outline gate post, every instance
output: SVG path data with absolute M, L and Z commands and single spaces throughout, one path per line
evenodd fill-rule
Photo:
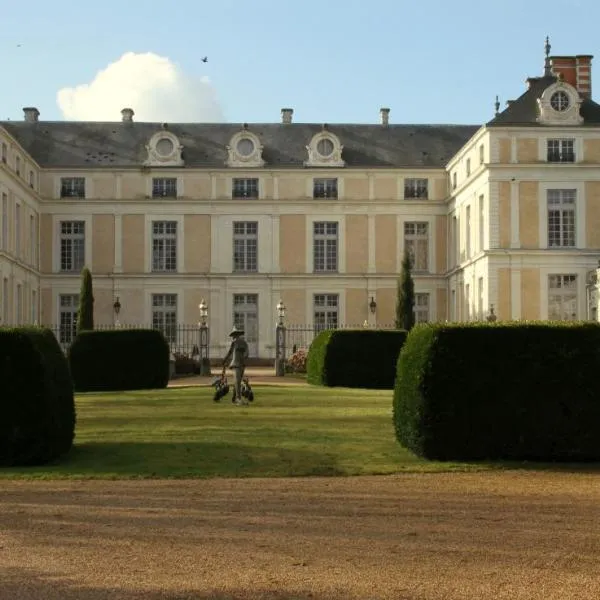
M 285 376 L 285 365 L 286 343 L 286 329 L 284 323 L 284 317 L 286 308 L 281 299 L 277 305 L 278 319 L 276 326 L 276 349 L 275 364 L 276 376 L 281 377 Z
M 199 334 L 199 360 L 200 376 L 211 376 L 211 371 L 209 357 L 209 328 L 207 323 L 208 311 L 208 307 L 204 299 L 202 299 L 199 308 L 200 313 Z

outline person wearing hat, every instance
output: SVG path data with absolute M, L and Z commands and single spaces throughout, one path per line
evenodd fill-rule
M 239 404 L 248 404 L 248 401 L 242 397 L 241 391 L 241 387 L 245 369 L 245 365 L 249 352 L 248 344 L 244 338 L 244 331 L 238 329 L 234 326 L 229 335 L 232 340 L 230 347 L 223 361 L 223 374 L 229 362 L 229 367 L 234 373 L 234 395 L 233 400 Z

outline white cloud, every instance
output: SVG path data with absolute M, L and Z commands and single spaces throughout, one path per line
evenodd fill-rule
M 176 65 L 167 58 L 151 53 L 138 54 L 129 52 L 97 73 L 94 79 L 89 83 L 59 90 L 57 94 L 57 102 L 65 119 L 87 121 L 120 121 L 122 108 L 132 108 L 135 113 L 134 121 L 178 122 L 217 122 L 225 120 L 214 89 L 207 77 L 192 77 L 186 74 Z

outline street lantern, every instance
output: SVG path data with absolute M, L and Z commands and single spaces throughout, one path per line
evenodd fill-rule
M 279 319 L 279 323 L 282 324 L 285 316 L 286 308 L 282 300 L 280 298 L 280 300 L 276 307 Z
M 119 315 L 121 308 L 121 304 L 119 300 L 119 297 L 117 296 L 115 301 L 113 305 L 114 315 L 115 313 L 115 326 L 120 329 Z
M 285 374 L 286 335 L 286 329 L 284 323 L 286 308 L 282 300 L 280 299 L 276 307 L 278 317 L 278 321 L 276 325 L 276 353 L 275 360 L 276 376 L 284 376 Z
M 208 306 L 203 298 L 200 303 L 199 305 L 200 323 L 202 325 L 206 325 L 208 314 Z
M 209 355 L 209 328 L 207 323 L 208 315 L 208 305 L 203 297 L 198 307 L 200 316 L 199 329 L 199 368 L 201 376 L 209 376 L 211 373 Z
M 372 296 L 369 304 L 369 308 L 371 313 L 374 314 L 376 313 L 377 304 L 373 296 Z

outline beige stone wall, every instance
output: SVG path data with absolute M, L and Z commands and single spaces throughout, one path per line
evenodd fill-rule
M 397 269 L 397 221 L 395 215 L 377 215 L 375 218 L 375 227 L 376 271 L 379 273 L 395 273 Z
M 509 182 L 502 181 L 498 182 L 499 190 L 499 225 L 500 247 L 503 248 L 509 248 L 511 239 L 511 209 L 510 186 Z
M 46 198 L 50 198 L 54 197 L 54 176 L 49 173 L 40 173 L 39 178 L 39 189 L 40 195 Z
M 445 273 L 447 269 L 447 216 L 439 216 L 435 218 L 435 237 L 436 261 L 435 272 L 440 273 Z
M 527 320 L 536 320 L 541 318 L 540 311 L 540 273 L 538 268 L 523 268 L 521 271 L 521 318 Z
M 448 300 L 448 293 L 446 289 L 441 288 L 436 290 L 436 299 L 437 309 L 435 315 L 430 315 L 431 321 L 443 321 L 449 319 Z
M 540 248 L 539 231 L 539 215 L 538 182 L 520 182 L 519 187 L 519 218 L 520 236 L 521 248 Z
M 128 173 L 121 176 L 121 197 L 124 199 L 145 199 L 147 194 L 146 187 L 146 181 L 144 177 L 139 174 L 134 173 L 130 174 Z
M 384 325 L 389 325 L 394 323 L 395 319 L 396 293 L 396 288 L 382 288 L 377 290 L 376 294 L 377 308 L 377 323 Z
M 586 244 L 588 248 L 600 248 L 600 182 L 586 182 L 585 186 L 586 202 Z
M 184 196 L 187 198 L 191 198 L 203 200 L 207 200 L 211 199 L 212 193 L 212 185 L 210 175 L 195 175 L 186 177 L 184 181 Z
M 508 138 L 498 138 L 499 150 L 499 163 L 504 164 L 510 163 L 511 155 L 511 140 Z
M 122 289 L 121 287 L 118 291 L 119 300 L 122 306 L 119 316 L 120 323 L 124 325 L 131 324 L 143 324 L 147 326 L 151 326 L 151 315 L 145 314 L 145 294 L 143 289 Z M 112 305 L 109 309 L 111 313 L 113 312 Z
M 279 262 L 281 271 L 285 273 L 304 273 L 307 271 L 306 258 L 306 219 L 304 215 L 281 215 L 280 220 L 280 231 L 279 235 L 280 241 L 280 251 Z
M 430 199 L 440 201 L 445 199 L 448 193 L 448 183 L 446 178 L 442 179 L 435 179 L 433 187 L 432 194 L 430 194 Z
M 345 310 L 346 314 L 346 324 L 357 326 L 362 326 L 365 320 L 368 320 L 368 304 L 369 300 L 366 289 L 350 288 L 346 290 L 345 299 L 346 306 Z M 379 312 L 379 303 L 378 305 L 378 314 Z
M 52 299 L 53 298 L 52 289 L 48 287 L 45 287 L 40 290 L 40 323 L 43 325 L 52 325 L 56 322 L 56 318 L 54 315 L 54 309 Z
M 368 217 L 365 215 L 348 215 L 345 220 L 346 226 L 345 238 L 346 240 L 346 273 L 366 273 L 368 266 Z
M 91 268 L 92 273 L 112 273 L 115 262 L 115 255 L 114 251 L 115 247 L 115 219 L 113 215 L 94 215 L 92 222 L 92 252 L 93 264 Z
M 146 249 L 145 230 L 145 220 L 144 215 L 123 215 L 122 222 L 122 231 L 123 237 L 122 241 L 123 273 L 140 273 L 144 271 L 145 263 L 145 251 L 151 251 Z
M 517 159 L 519 163 L 530 163 L 539 162 L 538 157 L 538 140 L 535 138 L 517 139 Z
M 357 200 L 368 201 L 369 195 L 369 182 L 367 176 L 358 177 L 354 176 L 352 177 L 345 177 L 344 181 L 343 198 L 349 200 Z
M 296 176 L 279 177 L 278 182 L 278 190 L 279 198 L 284 201 L 287 200 L 293 200 L 306 197 L 306 181 L 304 177 Z
M 211 217 L 208 215 L 185 215 L 183 227 L 184 229 L 184 247 L 185 271 L 189 273 L 205 273 L 210 271 L 211 259 Z
M 41 272 L 46 273 L 52 273 L 53 246 L 53 233 L 52 216 L 47 214 L 42 214 L 40 217 L 40 268 Z
M 600 139 L 587 139 L 583 141 L 584 149 L 584 162 L 589 163 L 600 163 Z
M 93 290 L 94 302 L 94 321 L 96 325 L 113 325 L 115 318 L 113 306 L 115 300 L 114 296 L 119 295 L 119 300 L 125 309 L 125 305 L 119 291 L 119 293 L 113 295 L 112 289 L 103 288 L 95 285 Z M 121 321 L 123 315 L 119 314 L 119 320 L 125 324 L 125 322 Z M 139 321 L 139 318 L 135 319 Z M 139 315 L 141 318 L 141 313 Z
M 511 309 L 511 295 L 512 291 L 510 269 L 508 268 L 498 268 L 498 304 L 495 311 L 499 320 L 509 320 L 512 318 Z
M 397 197 L 397 178 L 393 176 L 385 175 L 375 176 L 374 183 L 374 193 L 375 197 L 381 200 L 395 200 Z
M 114 175 L 99 175 L 91 178 L 92 186 L 92 194 L 94 199 L 107 199 L 112 200 L 116 198 L 116 179 Z
M 281 291 L 281 297 L 287 309 L 286 314 L 286 321 L 291 324 L 303 324 L 308 322 L 312 319 L 306 313 L 306 295 L 305 291 L 302 287 L 301 289 L 286 289 Z

